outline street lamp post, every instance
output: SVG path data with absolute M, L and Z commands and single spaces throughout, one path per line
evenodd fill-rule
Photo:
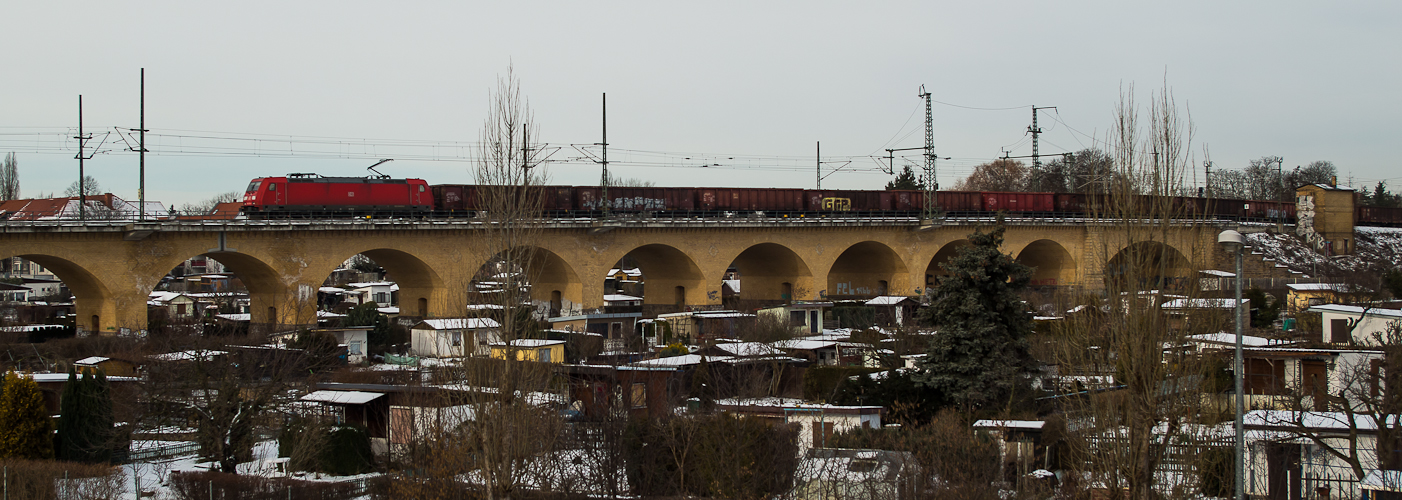
M 1218 242 L 1228 251 L 1234 254 L 1235 266 L 1235 352 L 1234 360 L 1235 406 L 1234 436 L 1235 440 L 1235 460 L 1234 465 L 1235 499 L 1244 500 L 1244 447 L 1243 417 L 1244 407 L 1243 361 L 1242 286 L 1242 265 L 1244 238 L 1242 234 L 1234 230 L 1224 230 L 1219 235 Z

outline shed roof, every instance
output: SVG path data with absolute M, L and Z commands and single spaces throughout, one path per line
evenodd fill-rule
M 385 395 L 381 393 L 356 391 L 318 390 L 299 398 L 304 401 L 312 401 L 336 404 L 363 404 Z

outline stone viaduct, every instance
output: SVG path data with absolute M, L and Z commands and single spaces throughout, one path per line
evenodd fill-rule
M 364 254 L 386 269 L 400 287 L 401 314 L 426 317 L 458 317 L 464 313 L 471 279 L 503 248 L 490 231 L 473 221 L 346 220 L 342 221 L 216 221 L 0 223 L 0 256 L 20 256 L 49 268 L 73 291 L 79 328 L 106 333 L 145 329 L 147 296 L 169 271 L 188 258 L 204 255 L 219 261 L 239 277 L 250 292 L 252 322 L 291 325 L 314 323 L 317 290 L 332 271 L 355 254 Z M 992 219 L 950 220 L 937 227 L 907 220 L 853 219 L 784 219 L 647 220 L 612 222 L 569 220 L 541 223 L 527 242 L 535 250 L 531 268 L 533 298 L 577 310 L 603 306 L 604 275 L 625 255 L 636 259 L 646 279 L 644 304 L 715 308 L 721 305 L 721 280 L 731 265 L 738 270 L 746 299 L 808 299 L 920 294 L 930 276 L 943 273 L 938 265 L 953 256 L 972 231 L 992 229 Z M 1220 226 L 1184 223 L 1153 234 L 1136 234 L 1132 225 L 1113 221 L 1009 219 L 1003 251 L 1036 269 L 1034 284 L 1099 288 L 1123 266 L 1127 250 L 1141 248 L 1171 260 L 1166 266 L 1176 278 L 1192 276 L 1195 268 L 1225 260 L 1214 241 Z

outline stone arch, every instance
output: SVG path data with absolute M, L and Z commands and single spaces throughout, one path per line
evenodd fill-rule
M 250 323 L 254 325 L 281 325 L 314 323 L 315 313 L 315 289 L 305 289 L 290 291 L 281 274 L 270 265 L 259 258 L 244 253 L 224 251 L 217 251 L 198 254 L 216 260 L 238 277 L 248 291 L 250 303 Z
M 573 266 L 553 250 L 538 246 L 529 245 L 516 247 L 515 255 L 528 261 L 524 266 L 524 279 L 530 285 L 529 298 L 539 307 L 547 307 L 551 317 L 568 312 L 578 312 L 582 311 L 583 291 L 583 283 Z M 480 276 L 483 268 L 500 259 L 507 251 L 503 250 L 493 255 L 479 266 L 473 276 Z
M 708 304 L 706 282 L 696 260 L 683 251 L 667 244 L 654 243 L 638 246 L 627 252 L 624 256 L 634 259 L 643 273 L 644 281 L 644 305 L 657 306 L 672 306 L 679 309 L 684 306 Z
M 738 274 L 742 285 L 739 295 L 745 309 L 785 303 L 817 296 L 815 282 L 809 266 L 798 254 L 788 247 L 778 243 L 760 243 L 745 248 L 732 259 L 731 264 Z
M 118 308 L 111 291 L 100 278 L 82 266 L 70 260 L 50 255 L 40 254 L 18 254 L 14 256 L 36 263 L 52 272 L 65 285 L 74 296 L 75 327 L 81 331 L 91 333 L 116 333 L 119 327 L 144 329 L 144 320 L 138 325 L 119 325 Z
M 434 269 L 419 257 L 401 250 L 389 248 L 377 248 L 357 252 L 369 258 L 386 271 L 399 287 L 399 296 L 398 301 L 401 315 L 427 317 L 442 315 L 447 299 L 444 281 Z
M 1124 291 L 1157 289 L 1164 290 L 1186 290 L 1194 273 L 1191 264 L 1181 251 L 1170 245 L 1156 241 L 1140 241 L 1128 245 L 1119 251 L 1107 262 L 1104 275 L 1107 289 Z
M 907 266 L 897 253 L 888 245 L 874 241 L 864 241 L 852 245 L 840 254 L 828 272 L 826 298 L 861 298 L 887 294 L 908 289 L 907 278 Z
M 949 274 L 940 266 L 950 261 L 958 254 L 959 249 L 973 245 L 968 239 L 958 239 L 945 244 L 940 249 L 931 259 L 925 270 L 925 281 L 923 286 L 929 288 L 937 285 L 936 280 L 939 276 L 944 276 Z
M 1016 258 L 1018 262 L 1034 268 L 1031 286 L 1058 286 L 1074 284 L 1076 272 L 1076 264 L 1070 253 L 1058 242 L 1048 239 L 1040 239 L 1030 243 L 1021 250 Z

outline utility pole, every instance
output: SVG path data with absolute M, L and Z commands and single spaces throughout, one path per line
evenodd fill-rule
M 820 141 L 815 141 L 816 154 L 815 158 L 816 176 L 815 174 L 816 182 L 816 190 L 821 190 L 821 181 L 822 177 L 821 172 L 821 154 Z
M 78 145 L 79 149 L 76 158 L 79 162 L 79 179 L 78 183 L 79 199 L 79 212 L 80 220 L 85 220 L 85 206 L 86 202 L 85 189 L 85 169 L 84 162 L 86 158 L 84 154 L 84 149 L 85 141 L 91 139 L 91 136 L 84 136 L 83 130 L 82 95 L 78 95 L 78 109 L 79 113 L 78 122 L 78 134 L 75 138 L 79 143 Z
M 934 149 L 931 93 L 927 92 L 924 85 L 920 85 L 918 97 L 925 99 L 925 163 L 924 167 L 925 173 L 924 193 L 925 197 L 923 219 L 933 221 L 939 211 L 936 195 L 938 189 L 937 180 L 937 167 L 936 163 L 937 157 Z
M 1206 197 L 1210 199 L 1212 198 L 1211 183 L 1211 176 L 1210 178 L 1212 163 L 1210 160 L 1205 160 L 1204 163 L 1206 191 Z
M 602 141 L 600 144 L 602 147 L 602 158 L 600 162 L 602 166 L 601 191 L 602 203 L 602 211 L 606 217 L 609 213 L 611 204 L 609 197 L 608 190 L 610 182 L 609 175 L 607 168 L 608 164 L 607 155 L 607 130 L 606 107 L 606 93 L 602 93 Z
M 144 68 L 141 68 L 140 89 L 140 106 L 139 141 L 138 145 L 139 149 L 139 187 L 138 191 L 139 199 L 139 221 L 144 221 L 145 213 L 145 194 L 144 190 L 145 172 L 144 158 L 147 151 L 144 145 L 144 134 L 147 131 L 144 124 Z
M 1028 132 L 1032 134 L 1032 156 L 1034 169 L 1039 169 L 1041 165 L 1039 157 L 1039 136 L 1042 132 L 1037 123 L 1037 111 L 1041 109 L 1056 109 L 1056 107 L 1036 107 L 1035 104 L 1032 108 L 1032 125 L 1028 128 Z
M 1280 185 L 1280 193 L 1277 197 L 1277 234 L 1283 233 L 1283 222 L 1284 208 L 1283 204 L 1285 193 L 1285 187 L 1283 175 L 1283 157 L 1277 157 L 1277 174 Z

